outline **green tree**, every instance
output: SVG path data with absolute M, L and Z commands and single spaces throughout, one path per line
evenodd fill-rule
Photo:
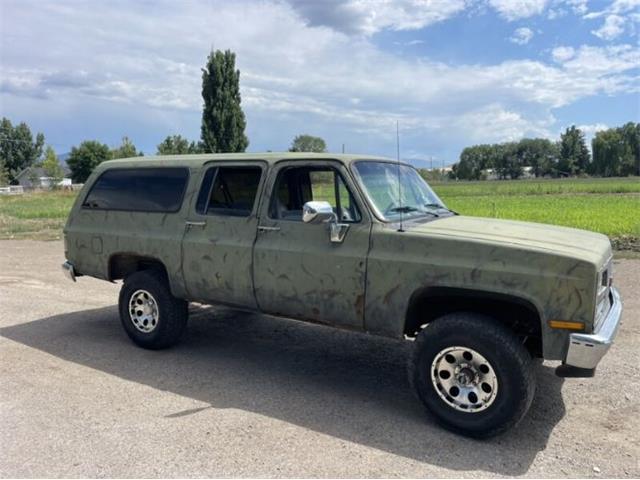
M 105 161 L 111 159 L 111 153 L 108 146 L 97 141 L 84 141 L 77 147 L 73 147 L 67 160 L 67 163 L 70 169 L 74 183 L 84 183 L 96 166 Z
M 522 167 L 528 166 L 532 167 L 533 174 L 537 177 L 554 174 L 557 167 L 559 153 L 557 144 L 547 139 L 541 138 L 524 138 L 518 142 L 517 149 L 517 156 Z
M 111 159 L 129 158 L 139 156 L 143 156 L 143 152 L 137 150 L 135 146 L 131 140 L 127 136 L 123 136 L 121 145 L 111 150 Z
M 51 182 L 53 187 L 57 186 L 57 184 L 64 178 L 64 173 L 62 168 L 55 153 L 55 152 L 51 146 L 47 146 L 45 150 L 44 159 L 41 165 L 44 171 L 46 176 L 51 178 Z
M 453 170 L 455 171 L 456 178 L 466 180 L 480 180 L 483 176 L 483 171 L 495 167 L 499 157 L 498 146 L 494 145 L 483 144 L 464 148 L 460 155 L 460 160 Z
M 201 130 L 201 138 L 206 152 L 244 152 L 249 143 L 245 133 L 246 123 L 245 116 L 240 106 L 241 100 L 239 83 L 240 71 L 235 68 L 235 54 L 228 50 L 224 52 L 218 50 L 211 52 L 208 57 L 206 66 L 202 71 L 202 95 L 204 99 Z
M 8 172 L 6 168 L 2 159 L 0 159 L 0 187 L 3 187 L 9 185 L 9 181 L 10 181 Z
M 586 144 L 584 133 L 574 125 L 567 128 L 565 132 L 561 134 L 560 143 L 560 151 L 558 165 L 558 169 L 561 174 L 568 175 L 574 175 L 586 172 L 589 167 L 590 161 L 590 154 Z
M 628 175 L 640 175 L 640 123 L 628 122 L 620 128 L 624 141 L 629 147 L 632 156 L 628 171 L 629 169 Z
M 157 154 L 161 155 L 182 154 L 191 154 L 204 153 L 204 149 L 203 144 L 199 142 L 197 143 L 193 141 L 189 142 L 189 140 L 179 135 L 169 135 L 157 147 Z
M 517 179 L 523 175 L 523 168 L 518 149 L 519 145 L 515 141 L 501 144 L 495 146 L 496 150 L 495 169 L 500 179 Z
M 37 133 L 34 140 L 33 135 L 27 124 L 23 122 L 17 125 L 13 126 L 10 120 L 3 117 L 0 123 L 0 159 L 4 165 L 8 175 L 10 183 L 15 182 L 17 174 L 26 168 L 32 165 L 39 159 L 42 154 L 44 142 L 44 135 L 41 133 Z
M 321 153 L 326 152 L 326 144 L 324 140 L 320 137 L 313 136 L 306 134 L 302 134 L 296 136 L 292 142 L 291 146 L 289 149 L 290 152 L 316 152 Z
M 624 127 L 607 129 L 607 130 L 597 132 L 592 142 L 593 156 L 593 161 L 591 173 L 607 177 L 612 176 L 627 176 L 637 173 L 636 158 L 634 154 L 634 138 L 628 136 L 630 132 L 625 130 L 626 124 Z

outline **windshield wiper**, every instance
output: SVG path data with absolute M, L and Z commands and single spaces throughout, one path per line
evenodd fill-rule
M 408 213 L 418 211 L 418 209 L 414 207 L 408 206 L 404 206 L 400 207 L 395 207 L 388 210 L 389 212 L 398 213 Z
M 400 207 L 395 207 L 389 210 L 389 212 L 398 213 L 404 213 L 419 212 L 422 214 L 427 214 L 437 218 L 439 215 L 433 212 L 425 210 L 410 206 L 404 206 Z
M 423 205 L 426 207 L 438 208 L 441 209 L 446 210 L 451 213 L 455 215 L 459 215 L 458 213 L 440 204 L 432 203 L 431 203 Z

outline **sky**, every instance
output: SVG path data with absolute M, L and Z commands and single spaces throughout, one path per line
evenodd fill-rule
M 305 133 L 325 138 L 329 151 L 380 155 L 396 157 L 396 121 L 399 125 L 401 157 L 419 166 L 452 164 L 466 145 L 510 141 L 532 136 L 556 139 L 567 126 L 578 125 L 590 139 L 598 130 L 640 120 L 640 0 L 290 0 L 184 1 L 0 0 L 0 114 L 15 122 L 25 121 L 61 154 L 84 140 L 95 139 L 115 147 L 126 134 L 147 155 L 170 133 L 193 139 L 199 139 L 201 118 L 201 70 L 211 49 L 230 49 L 237 54 L 243 108 L 247 119 L 248 151 L 286 151 L 295 135 Z

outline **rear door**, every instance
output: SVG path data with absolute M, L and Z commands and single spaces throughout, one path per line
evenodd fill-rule
M 182 263 L 186 289 L 190 299 L 205 302 L 225 304 L 249 308 L 256 308 L 252 275 L 252 251 L 257 229 L 257 206 L 266 166 L 265 161 L 243 162 L 215 162 L 204 165 L 199 190 L 190 209 L 183 239 L 182 253 L 183 259 Z

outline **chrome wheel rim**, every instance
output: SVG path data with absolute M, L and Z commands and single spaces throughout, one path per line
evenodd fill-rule
M 436 355 L 431 366 L 431 379 L 436 392 L 445 403 L 456 410 L 471 413 L 475 413 L 486 409 L 494 403 L 498 392 L 498 383 L 496 374 L 493 367 L 484 356 L 472 349 L 460 346 L 453 346 L 442 350 Z
M 129 305 L 129 312 L 132 323 L 136 329 L 144 333 L 149 333 L 153 331 L 158 324 L 159 318 L 159 312 L 157 303 L 154 297 L 146 290 L 137 290 L 131 295 Z

